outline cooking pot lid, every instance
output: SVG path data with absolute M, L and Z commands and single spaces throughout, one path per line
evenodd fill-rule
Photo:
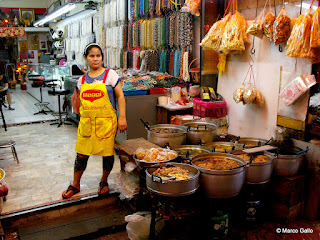
M 201 121 L 197 120 L 199 121 L 186 121 L 181 124 L 187 127 L 191 129 L 189 130 L 197 130 L 202 131 L 209 130 L 213 130 L 217 128 L 217 124 L 213 122 L 207 121 Z

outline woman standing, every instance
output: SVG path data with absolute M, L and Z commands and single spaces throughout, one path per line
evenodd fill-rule
M 81 107 L 80 108 L 80 120 L 78 128 L 78 133 L 76 147 L 77 154 L 74 167 L 74 178 L 73 183 L 69 186 L 67 190 L 62 193 L 62 198 L 69 198 L 80 191 L 80 183 L 81 177 L 87 166 L 89 156 L 102 156 L 103 162 L 103 174 L 99 185 L 98 194 L 107 194 L 109 190 L 107 179 L 113 167 L 114 161 L 114 141 L 118 125 L 118 129 L 121 133 L 126 130 L 127 126 L 125 110 L 125 100 L 119 77 L 115 71 L 102 67 L 103 57 L 103 53 L 101 48 L 98 44 L 92 43 L 85 48 L 84 57 L 89 66 L 90 71 L 80 78 L 77 85 L 80 92 Z M 117 97 L 119 109 L 119 118 L 117 123 L 115 97 Z

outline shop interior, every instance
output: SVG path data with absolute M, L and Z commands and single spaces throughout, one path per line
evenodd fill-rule
M 320 50 L 320 9 L 318 0 L 142 0 L 97 0 L 93 1 L 53 0 L 0 0 L 0 71 L 8 83 L 8 93 L 1 95 L 1 90 L 4 86 L 0 80 L 0 239 L 7 239 L 252 239 L 291 239 L 293 232 L 281 232 L 285 229 L 299 229 L 296 239 L 320 239 Z M 76 154 L 75 150 L 80 114 L 76 113 L 74 103 L 79 78 L 88 71 L 88 65 L 83 56 L 83 52 L 88 43 L 96 43 L 104 50 L 103 66 L 115 70 L 119 76 L 126 103 L 127 130 L 123 133 L 118 132 L 115 139 L 115 163 L 108 180 L 111 192 L 102 198 L 97 192 L 102 172 L 101 156 L 91 156 L 81 182 L 81 191 L 67 200 L 60 195 L 72 182 Z M 177 176 L 165 171 L 176 166 L 180 171 Z M 189 177 L 178 179 L 185 171 Z

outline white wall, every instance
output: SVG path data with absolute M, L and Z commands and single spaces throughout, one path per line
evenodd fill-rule
M 48 8 L 49 5 L 48 4 L 50 0 L 2 0 L 4 1 L 0 1 L 0 7 L 15 8 Z
M 255 54 L 251 56 L 250 51 L 252 45 L 246 46 L 246 50 L 244 54 L 236 56 L 232 56 L 228 59 L 226 72 L 219 77 L 218 92 L 224 97 L 228 105 L 229 125 L 228 133 L 243 137 L 251 137 L 269 139 L 275 135 L 277 124 L 277 115 L 288 117 L 295 119 L 304 121 L 306 116 L 308 101 L 308 95 L 306 95 L 296 103 L 289 107 L 285 107 L 281 100 L 279 100 L 279 89 L 298 76 L 304 73 L 311 73 L 311 64 L 309 60 L 303 59 L 297 59 L 285 56 L 286 50 L 280 53 L 277 46 L 264 37 L 262 40 L 258 38 L 255 39 Z M 249 68 L 249 63 L 253 64 L 253 69 L 255 78 L 256 88 L 265 96 L 266 104 L 263 108 L 252 104 L 244 105 L 241 103 L 235 103 L 233 99 L 233 94 L 234 90 L 240 87 L 244 79 Z M 252 37 L 250 34 L 249 37 L 252 42 Z

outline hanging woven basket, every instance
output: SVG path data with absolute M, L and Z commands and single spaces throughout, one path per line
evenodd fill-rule
M 192 68 L 191 67 L 194 62 L 201 59 L 200 58 L 196 58 L 192 60 L 189 66 L 189 72 L 191 76 L 192 80 L 194 83 L 198 83 L 200 82 L 200 61 L 199 62 L 197 65 L 196 63 L 196 67 Z

